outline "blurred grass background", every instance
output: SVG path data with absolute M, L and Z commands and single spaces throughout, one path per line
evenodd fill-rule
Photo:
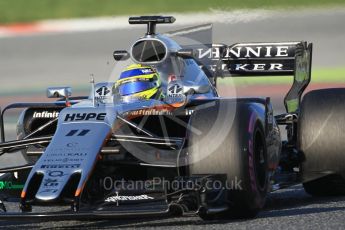
M 328 7 L 345 6 L 345 0 L 0 0 L 0 24 L 26 22 L 48 19 L 71 18 L 93 17 L 102 16 L 132 15 L 156 13 L 177 12 L 181 13 L 185 12 L 208 11 L 211 9 L 220 10 L 251 9 L 256 9 L 260 8 L 271 9 L 282 8 L 280 9 L 307 7 L 319 8 Z

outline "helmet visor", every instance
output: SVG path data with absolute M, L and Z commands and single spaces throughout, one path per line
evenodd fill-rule
M 133 94 L 137 93 L 154 88 L 157 85 L 153 82 L 149 81 L 135 81 L 133 82 L 128 82 L 123 84 L 118 87 L 118 91 L 121 96 L 124 96 Z

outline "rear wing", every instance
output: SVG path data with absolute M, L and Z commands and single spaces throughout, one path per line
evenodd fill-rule
M 207 65 L 213 74 L 214 78 L 220 77 L 263 76 L 276 76 L 289 75 L 294 76 L 294 81 L 292 87 L 284 98 L 284 102 L 287 112 L 291 113 L 298 111 L 302 94 L 309 83 L 311 79 L 312 47 L 312 43 L 302 42 L 275 42 L 263 43 L 260 42 L 256 43 L 239 43 L 229 46 L 222 44 L 214 44 L 201 48 L 195 48 L 196 60 L 200 63 Z

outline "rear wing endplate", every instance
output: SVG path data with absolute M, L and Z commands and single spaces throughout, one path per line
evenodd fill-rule
M 292 87 L 284 98 L 284 102 L 287 112 L 292 113 L 298 111 L 302 94 L 309 83 L 311 79 L 312 47 L 312 43 L 302 42 L 279 42 L 261 43 L 239 43 L 229 46 L 222 44 L 213 44 L 207 48 L 196 48 L 196 58 L 198 62 L 209 66 L 215 78 L 220 77 L 263 76 L 279 76 L 290 75 L 294 76 L 294 81 Z

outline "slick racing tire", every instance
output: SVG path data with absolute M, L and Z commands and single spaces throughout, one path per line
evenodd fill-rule
M 345 147 L 344 143 L 345 137 L 345 89 L 338 88 L 332 89 L 324 89 L 311 91 L 305 95 L 302 101 L 298 126 L 298 146 L 299 150 L 303 155 L 304 160 L 301 166 L 303 184 L 305 191 L 311 195 L 319 196 L 340 195 L 345 195 Z
M 267 158 L 267 154 L 263 121 L 260 119 L 259 114 L 252 105 L 250 99 L 245 102 L 241 102 L 234 100 L 226 100 L 222 99 L 214 106 L 209 108 L 198 110 L 193 114 L 190 121 L 190 125 L 201 131 L 202 135 L 189 131 L 189 144 L 188 153 L 192 163 L 189 165 L 190 175 L 196 175 L 201 174 L 205 175 L 219 174 L 226 175 L 227 180 L 225 184 L 226 198 L 226 204 L 229 208 L 228 210 L 216 215 L 203 212 L 199 212 L 200 217 L 207 220 L 218 218 L 224 219 L 235 218 L 250 218 L 255 217 L 258 212 L 264 206 L 269 185 L 269 178 Z M 207 141 L 203 141 L 203 134 L 213 128 L 219 130 L 217 134 Z M 227 122 L 227 117 L 232 113 L 233 115 L 233 122 Z

